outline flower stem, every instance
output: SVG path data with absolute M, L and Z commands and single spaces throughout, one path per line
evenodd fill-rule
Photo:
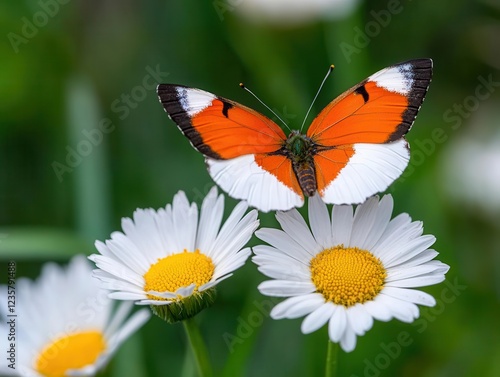
M 212 377 L 212 370 L 209 359 L 207 349 L 201 335 L 199 328 L 194 319 L 194 317 L 182 320 L 185 330 L 195 359 L 198 371 L 200 377 Z
M 326 362 L 325 373 L 325 377 L 334 377 L 337 375 L 338 357 L 338 351 L 339 347 L 338 343 L 335 343 L 329 340 L 328 341 L 327 353 Z

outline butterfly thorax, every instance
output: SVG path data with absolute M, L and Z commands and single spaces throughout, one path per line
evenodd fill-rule
M 281 152 L 283 154 L 291 160 L 293 169 L 303 193 L 307 196 L 313 196 L 317 189 L 315 168 L 313 156 L 317 153 L 315 143 L 308 137 L 297 131 L 292 131 L 285 142 Z

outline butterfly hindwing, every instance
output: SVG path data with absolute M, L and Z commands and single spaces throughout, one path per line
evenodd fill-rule
M 275 210 L 287 210 L 294 207 L 299 207 L 303 205 L 304 199 L 302 192 L 294 173 L 290 159 L 279 155 L 255 154 L 241 156 L 233 159 L 225 160 L 206 159 L 207 164 L 210 175 L 218 185 L 232 197 L 245 200 L 253 206 L 264 212 Z
M 325 202 L 336 204 L 344 204 L 363 203 L 368 197 L 384 190 L 401 175 L 408 163 L 410 156 L 407 141 L 403 139 L 384 144 L 358 143 L 339 149 L 323 152 L 315 156 L 316 172 L 318 187 L 318 191 Z M 338 151 L 342 152 L 341 158 L 338 157 Z

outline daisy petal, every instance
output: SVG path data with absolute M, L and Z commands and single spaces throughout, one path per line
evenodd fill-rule
M 272 310 L 270 314 L 272 319 L 279 319 L 286 318 L 290 319 L 297 318 L 301 317 L 312 312 L 325 303 L 323 297 L 319 294 L 313 293 L 313 294 L 291 297 L 276 305 Z
M 391 195 L 385 195 L 378 204 L 378 208 L 376 212 L 376 217 L 373 224 L 371 231 L 367 233 L 366 238 L 364 244 L 364 248 L 368 250 L 372 249 L 379 240 L 389 224 L 393 209 L 393 199 Z
M 286 254 L 280 252 L 275 248 L 265 245 L 259 245 L 251 248 L 255 255 L 252 259 L 253 262 L 259 266 L 263 266 L 269 264 L 275 264 L 281 266 L 286 266 L 286 268 L 297 269 L 304 269 L 308 270 L 309 267 L 297 260 L 292 258 Z
M 324 202 L 320 198 L 319 194 L 317 194 L 309 200 L 309 217 L 311 229 L 313 235 L 317 243 L 323 247 L 327 247 L 331 244 L 332 240 L 331 228 L 329 214 L 326 206 Z
M 173 231 L 178 241 L 178 251 L 184 250 L 193 251 L 195 250 L 195 244 L 198 222 L 198 210 L 196 204 L 190 205 L 188 199 L 183 191 L 179 191 L 174 197 L 172 207 Z
M 336 306 L 333 314 L 330 320 L 328 329 L 329 337 L 332 342 L 339 342 L 343 335 L 346 329 L 347 321 L 347 314 L 345 308 L 342 306 Z
M 356 345 L 356 335 L 354 331 L 347 325 L 344 333 L 340 341 L 340 344 L 342 348 L 345 352 L 351 352 L 355 349 Z
M 231 232 L 218 237 L 214 243 L 213 249 L 218 252 L 210 254 L 215 264 L 216 263 L 220 263 L 225 260 L 231 259 L 250 239 L 260 223 L 257 218 L 257 211 L 253 210 L 243 217 L 237 225 L 232 228 Z
M 419 312 L 418 308 L 415 304 L 397 299 L 387 295 L 381 293 L 379 297 L 381 302 L 385 304 L 391 312 L 394 317 L 403 322 L 410 323 L 419 316 Z
M 308 260 L 312 255 L 302 247 L 289 236 L 289 235 L 282 231 L 274 229 L 265 228 L 259 230 L 254 233 L 258 238 L 274 247 L 290 257 L 299 261 Z
M 306 270 L 295 268 L 289 268 L 289 266 L 271 265 L 264 265 L 266 266 L 259 267 L 259 271 L 265 275 L 271 278 L 280 280 L 301 281 L 307 280 L 311 274 Z
M 141 300 L 147 297 L 145 294 L 141 293 L 121 292 L 111 292 L 113 293 L 109 293 L 108 297 L 112 299 L 119 300 Z
M 386 287 L 383 291 L 384 294 L 401 300 L 411 302 L 416 304 L 428 306 L 432 307 L 437 303 L 433 296 L 421 291 L 410 289 L 399 288 L 393 287 Z
M 353 228 L 349 245 L 355 245 L 363 249 L 366 248 L 365 244 L 368 236 L 369 236 L 377 218 L 378 210 L 378 197 L 371 197 L 362 205 L 358 206 L 355 212 L 353 222 Z
M 371 315 L 365 310 L 361 304 L 357 304 L 347 309 L 347 314 L 348 320 L 353 330 L 356 335 L 362 335 L 372 327 L 373 323 L 373 319 Z
M 298 212 L 293 209 L 287 212 L 277 212 L 276 217 L 282 228 L 295 242 L 303 247 L 303 249 L 308 251 L 311 253 L 315 252 L 321 249 L 320 245 L 316 241 L 310 231 L 302 217 L 298 216 Z
M 396 287 L 409 288 L 422 287 L 437 284 L 445 280 L 443 273 L 438 273 L 434 275 L 428 275 L 420 277 L 411 278 L 397 281 L 398 282 L 389 282 L 385 285 L 388 287 Z
M 315 310 L 306 317 L 302 323 L 301 328 L 302 333 L 308 334 L 317 330 L 327 323 L 331 318 L 334 312 L 335 308 L 334 304 L 330 302 L 326 302 Z
M 353 220 L 353 211 L 352 206 L 334 206 L 332 210 L 332 238 L 333 236 L 332 246 L 340 245 L 349 246 L 351 237 Z
M 436 240 L 434 236 L 428 235 L 430 236 L 421 236 L 413 240 L 409 241 L 402 247 L 397 248 L 393 248 L 392 252 L 388 253 L 384 258 L 384 264 L 388 267 L 398 264 L 412 258 L 412 257 L 425 250 L 433 244 Z
M 277 280 L 271 280 L 261 283 L 258 287 L 258 289 L 262 294 L 277 297 L 283 297 L 300 295 L 313 293 L 316 290 L 313 284 L 309 282 L 300 282 Z
M 222 195 L 217 196 L 217 188 L 213 187 L 203 202 L 201 209 L 197 240 L 197 248 L 208 251 L 210 246 L 214 243 L 221 223 L 224 209 L 224 200 Z
M 118 347 L 131 335 L 139 328 L 148 321 L 151 316 L 150 310 L 143 309 L 138 311 L 132 316 L 128 320 L 120 329 L 116 329 L 111 333 L 110 342 L 112 345 L 112 347 Z
M 428 249 L 405 261 L 401 263 L 405 266 L 410 267 L 420 265 L 424 263 L 429 262 L 439 254 L 438 252 L 432 249 Z M 395 268 L 399 266 L 400 265 L 394 265 L 393 268 Z
M 432 275 L 435 271 L 440 271 L 442 267 L 438 265 L 428 264 L 423 265 L 410 267 L 402 266 L 398 268 L 390 269 L 387 276 L 386 281 L 387 282 L 399 281 L 414 277 Z
M 381 300 L 378 296 L 374 300 L 364 303 L 364 307 L 367 312 L 374 318 L 380 321 L 386 322 L 392 319 L 392 314 L 385 304 L 378 302 Z

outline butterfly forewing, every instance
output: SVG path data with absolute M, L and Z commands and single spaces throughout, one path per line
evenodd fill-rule
M 157 89 L 160 101 L 171 118 L 190 141 L 194 147 L 208 157 L 219 159 L 228 159 L 247 154 L 258 153 L 270 153 L 280 148 L 282 143 L 286 138 L 285 134 L 276 124 L 266 117 L 247 107 L 205 91 L 172 84 L 160 84 Z

